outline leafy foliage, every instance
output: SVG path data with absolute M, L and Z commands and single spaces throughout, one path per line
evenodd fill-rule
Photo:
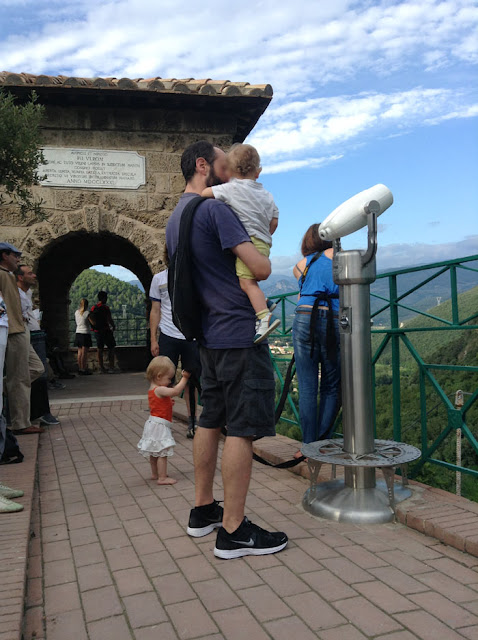
M 84 270 L 77 278 L 70 289 L 70 341 L 72 345 L 75 337 L 75 328 L 74 313 L 83 297 L 88 299 L 90 309 L 97 301 L 97 292 L 104 289 L 108 294 L 108 301 L 116 327 L 115 336 L 118 345 L 145 345 L 147 339 L 146 298 L 144 293 L 136 286 L 104 273 L 99 272 L 93 269 Z M 126 307 L 123 314 L 123 304 Z
M 123 304 L 127 307 L 126 311 L 128 316 L 145 317 L 145 294 L 137 287 L 108 274 L 102 273 L 93 269 L 86 269 L 75 280 L 70 290 L 70 316 L 74 316 L 75 309 L 78 309 L 81 298 L 87 298 L 89 302 L 89 309 L 97 302 L 97 293 L 102 290 L 108 292 L 108 304 L 111 309 L 112 315 L 115 320 L 123 315 Z
M 422 433 L 420 406 L 420 381 L 418 367 L 407 349 L 400 344 L 400 374 L 402 441 L 423 448 L 430 448 L 448 425 L 450 417 L 446 405 L 428 379 L 424 387 L 427 413 L 426 430 Z M 439 365 L 478 366 L 478 331 L 473 330 L 424 332 L 407 334 L 425 363 Z M 391 348 L 387 347 L 376 366 L 376 382 L 375 393 L 377 438 L 393 439 Z M 461 389 L 465 395 L 465 402 L 478 387 L 478 372 L 431 369 L 430 372 L 453 405 L 456 391 Z M 454 471 L 427 462 L 420 470 L 417 479 L 427 484 L 454 492 L 456 479 Z M 453 429 L 431 456 L 435 459 L 454 464 L 456 459 L 457 432 Z M 466 318 L 474 314 L 478 308 L 478 286 L 469 291 L 459 294 L 458 299 L 461 318 Z M 462 467 L 478 470 L 478 456 L 467 439 L 462 437 Z M 462 474 L 462 495 L 478 502 L 478 482 L 473 476 Z M 464 417 L 466 424 L 476 438 L 478 434 L 478 404 L 476 400 Z M 431 314 L 451 320 L 451 305 L 449 301 L 429 310 Z M 404 328 L 437 326 L 438 322 L 422 316 L 409 321 Z M 373 336 L 374 343 L 378 336 Z
M 30 101 L 22 105 L 17 105 L 13 96 L 9 93 L 0 91 L 0 186 L 4 187 L 5 191 L 20 207 L 20 212 L 24 217 L 29 211 L 41 218 L 45 218 L 41 208 L 42 201 L 35 201 L 30 189 L 31 185 L 37 183 L 40 178 L 37 172 L 38 166 L 44 162 L 43 154 L 40 148 L 40 124 L 44 110 L 42 106 L 36 103 L 36 96 L 33 91 Z M 0 204 L 2 199 L 0 195 Z

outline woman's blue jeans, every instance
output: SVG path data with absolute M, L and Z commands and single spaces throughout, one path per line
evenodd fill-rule
M 314 330 L 315 334 L 315 345 L 313 357 L 311 359 L 310 325 L 311 313 L 296 313 L 293 322 L 293 340 L 296 370 L 299 384 L 299 410 L 303 442 L 308 443 L 329 438 L 331 434 L 336 415 L 341 404 L 340 391 L 340 348 L 338 322 L 334 317 L 334 329 L 337 347 L 335 360 L 330 360 L 327 356 L 326 339 L 327 317 L 327 311 L 319 309 Z M 320 397 L 319 408 L 317 408 L 317 401 L 319 386 L 319 366 L 320 368 Z

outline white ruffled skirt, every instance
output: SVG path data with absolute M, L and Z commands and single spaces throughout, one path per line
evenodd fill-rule
M 147 458 L 151 456 L 156 457 L 168 457 L 173 455 L 173 449 L 176 444 L 171 432 L 171 422 L 162 418 L 150 415 L 144 426 L 142 437 L 137 446 L 140 454 Z

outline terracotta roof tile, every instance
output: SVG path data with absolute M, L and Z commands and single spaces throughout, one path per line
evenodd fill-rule
M 131 90 L 184 93 L 207 95 L 238 96 L 267 97 L 271 98 L 274 93 L 270 84 L 252 85 L 246 82 L 231 82 L 227 80 L 196 79 L 192 78 L 180 79 L 173 78 L 165 79 L 157 77 L 147 79 L 141 78 L 134 79 L 126 78 L 84 78 L 76 77 L 41 75 L 3 71 L 0 75 L 0 86 L 21 86 L 25 85 L 50 86 L 61 86 L 67 88 L 98 88 L 106 90 Z

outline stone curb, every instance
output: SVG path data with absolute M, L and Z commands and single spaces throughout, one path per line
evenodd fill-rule
M 0 465 L 0 478 L 3 483 L 10 487 L 24 490 L 24 497 L 14 500 L 24 505 L 24 511 L 9 514 L 5 513 L 0 514 L 0 565 L 2 569 L 2 577 L 0 581 L 0 603 L 8 598 L 8 607 L 0 607 L 0 640 L 21 640 L 25 598 L 28 555 L 28 548 L 30 539 L 33 496 L 37 465 L 38 443 L 39 435 L 31 435 L 18 438 L 20 448 L 26 459 L 20 464 Z

